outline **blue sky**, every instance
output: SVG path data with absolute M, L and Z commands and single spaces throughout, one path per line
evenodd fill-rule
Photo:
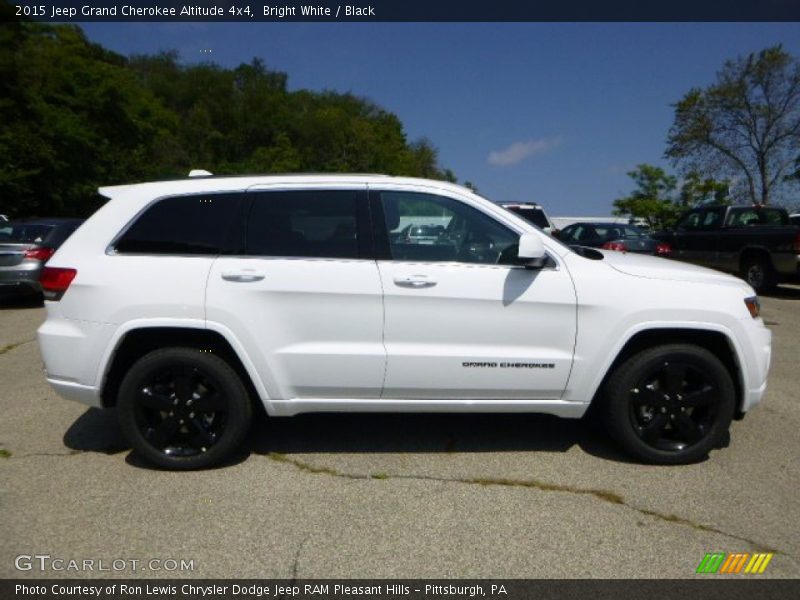
M 270 68 L 288 72 L 290 88 L 331 89 L 367 97 L 400 116 L 410 139 L 426 136 L 439 148 L 441 164 L 454 170 L 461 181 L 473 181 L 481 193 L 495 200 L 541 201 L 552 215 L 610 215 L 612 201 L 632 188 L 626 172 L 642 161 L 669 167 L 662 157 L 673 114 L 671 105 L 692 87 L 708 85 L 725 60 L 781 42 L 792 55 L 800 56 L 800 24 L 588 24 L 332 23 L 88 23 L 81 25 L 90 39 L 123 54 L 178 50 L 184 62 L 213 61 L 228 68 L 260 56 Z

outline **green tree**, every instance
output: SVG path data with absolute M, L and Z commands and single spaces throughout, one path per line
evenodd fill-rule
M 641 164 L 627 174 L 633 179 L 636 186 L 635 190 L 629 195 L 616 199 L 613 203 L 615 215 L 644 219 L 652 229 L 661 229 L 671 224 L 679 213 L 681 208 L 674 202 L 673 193 L 677 186 L 677 177 L 668 174 L 661 168 L 646 164 Z
M 268 68 L 260 58 L 231 69 L 209 63 L 182 65 L 176 52 L 126 58 L 91 43 L 77 27 L 13 21 L 0 27 L 0 195 L 2 212 L 16 216 L 45 215 L 87 215 L 98 206 L 97 186 L 184 175 L 192 168 L 203 168 L 219 174 L 263 172 L 370 172 L 427 177 L 455 181 L 455 174 L 439 165 L 438 149 L 426 139 L 410 142 L 398 117 L 363 97 L 329 91 L 287 90 L 288 75 Z M 0 0 L 0 9 L 9 8 L 5 0 Z
M 151 152 L 162 129 L 169 126 L 169 118 L 152 95 L 138 84 L 133 73 L 124 68 L 124 59 L 88 41 L 77 27 L 19 23 L 10 37 L 6 29 L 0 39 L 4 87 L 0 109 L 0 195 L 5 211 L 18 215 L 83 215 L 96 207 L 96 188 L 99 183 L 136 180 L 149 172 L 154 158 Z
M 674 121 L 669 133 L 666 156 L 684 171 L 695 171 L 720 180 L 729 179 L 734 182 L 737 194 L 751 202 L 766 204 L 780 197 L 781 192 L 792 179 L 787 177 L 796 161 L 800 142 L 800 63 L 778 45 L 725 63 L 713 84 L 703 89 L 691 89 L 675 106 Z
M 704 177 L 695 171 L 688 173 L 681 184 L 679 200 L 680 205 L 685 208 L 690 208 L 704 204 L 730 204 L 730 199 L 729 195 L 730 185 L 729 181 L 718 181 L 709 177 Z

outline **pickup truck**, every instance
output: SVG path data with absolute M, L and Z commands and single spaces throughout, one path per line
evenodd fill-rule
M 653 237 L 671 245 L 672 249 L 671 258 L 741 275 L 758 293 L 775 287 L 779 281 L 796 279 L 800 273 L 800 228 L 791 224 L 787 213 L 783 208 L 756 206 L 705 206 L 688 211 L 680 217 L 675 229 L 654 233 Z

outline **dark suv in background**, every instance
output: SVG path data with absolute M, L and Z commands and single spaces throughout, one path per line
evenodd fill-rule
M 41 293 L 39 278 L 43 266 L 56 250 L 82 223 L 83 219 L 53 218 L 41 218 L 16 221 L 0 222 L 0 298 L 10 295 L 31 295 Z

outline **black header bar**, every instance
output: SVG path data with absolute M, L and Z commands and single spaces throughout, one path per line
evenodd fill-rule
M 173 0 L 0 0 L 11 5 L 13 17 L 50 22 L 128 21 L 281 22 L 285 21 L 316 22 L 544 22 L 739 22 L 800 21 L 800 0 L 672 0 L 655 2 L 650 0 L 369 0 L 347 3 L 340 0 L 280 1 L 219 0 L 213 1 L 177 2 Z
M 432 580 L 412 579 L 343 580 L 339 579 L 278 580 L 274 579 L 253 580 L 119 579 L 30 579 L 0 580 L 0 596 L 5 600 L 19 599 L 36 600 L 275 600 L 463 600 L 621 600 L 649 598 L 708 600 L 782 600 L 800 597 L 800 580 L 772 580 L 746 575 L 732 579 L 709 575 L 689 580 L 614 580 L 436 579 Z

